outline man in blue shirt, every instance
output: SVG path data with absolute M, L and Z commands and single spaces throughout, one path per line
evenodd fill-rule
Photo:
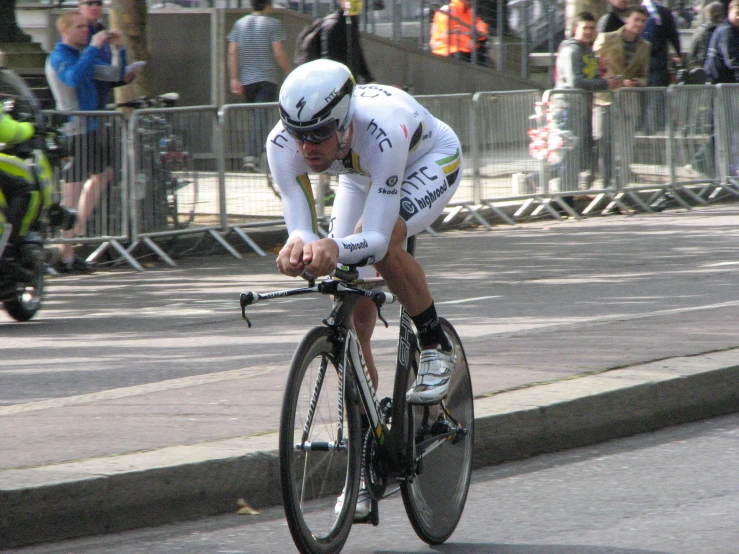
M 56 22 L 61 38 L 46 60 L 46 75 L 59 111 L 95 111 L 101 109 L 99 91 L 96 83 L 100 80 L 115 82 L 123 79 L 126 62 L 126 51 L 122 44 L 121 32 L 101 30 L 90 37 L 87 20 L 77 11 L 70 11 L 61 15 Z M 67 237 L 85 235 L 87 221 L 100 199 L 103 189 L 112 176 L 115 142 L 104 127 L 99 128 L 95 117 L 72 117 L 64 132 L 69 136 L 73 161 L 63 170 L 63 206 L 77 208 L 78 218 L 76 226 Z M 84 261 L 74 257 L 71 243 L 63 243 L 60 247 L 62 265 L 58 268 L 62 271 L 85 271 L 90 268 Z M 111 62 L 105 62 L 102 58 L 103 45 L 108 45 L 111 53 Z

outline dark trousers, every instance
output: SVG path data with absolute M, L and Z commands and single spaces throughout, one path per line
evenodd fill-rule
M 596 141 L 600 171 L 603 181 L 603 188 L 609 187 L 611 183 L 612 173 L 612 165 L 611 167 L 612 154 L 611 150 L 612 144 L 611 135 L 612 131 L 610 105 L 600 105 L 594 107 L 594 137 Z
M 262 110 L 258 110 L 250 114 L 248 127 L 247 156 L 257 158 L 261 155 L 270 129 L 268 127 L 267 112 Z M 245 103 L 265 103 L 278 101 L 278 84 L 267 81 L 262 81 L 243 86 L 244 92 Z

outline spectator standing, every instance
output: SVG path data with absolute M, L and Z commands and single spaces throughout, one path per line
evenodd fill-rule
M 229 33 L 228 66 L 231 93 L 243 97 L 246 103 L 277 102 L 278 86 L 281 80 L 280 69 L 286 76 L 292 69 L 285 50 L 286 33 L 280 21 L 270 15 L 272 8 L 272 0 L 252 0 L 252 13 L 239 19 Z M 249 129 L 245 167 L 248 171 L 256 171 L 258 160 L 262 153 L 268 131 L 267 122 L 261 117 L 255 117 Z
M 370 83 L 375 81 L 366 62 L 360 40 L 358 15 L 361 11 L 362 2 L 355 1 L 350 4 L 347 0 L 339 0 L 339 10 L 325 17 L 321 27 L 321 57 L 339 62 L 349 67 L 358 82 Z M 349 11 L 346 10 L 349 3 Z
M 78 5 L 78 10 L 85 20 L 88 26 L 88 40 L 91 40 L 95 34 L 106 29 L 101 20 L 103 12 L 103 4 L 102 0 L 81 0 Z M 97 109 L 104 110 L 109 101 L 111 88 L 125 84 L 123 80 L 113 83 L 103 80 L 97 79 L 95 83 L 98 93 Z M 108 64 L 112 64 L 113 56 L 110 43 L 106 42 L 101 46 L 99 54 L 99 59 Z
M 721 2 L 715 1 L 705 6 L 703 10 L 704 21 L 697 30 L 692 44 L 688 59 L 690 69 L 703 68 L 707 55 L 710 39 L 713 33 L 725 17 L 725 11 Z
M 358 16 L 362 8 L 362 2 L 353 0 L 349 6 L 349 11 L 345 14 L 348 2 L 344 0 L 339 0 L 339 9 L 323 18 L 320 35 L 321 49 L 321 58 L 330 59 L 341 63 L 347 66 L 358 80 L 368 83 L 375 81 L 366 62 L 360 42 Z M 325 205 L 332 205 L 336 193 L 330 188 L 330 176 L 322 172 L 319 176 L 319 184 Z M 347 15 L 350 20 L 347 25 Z
M 626 19 L 623 27 L 613 32 L 599 34 L 593 48 L 603 70 L 605 79 L 613 78 L 618 82 L 611 88 L 647 86 L 650 53 L 650 44 L 641 37 L 649 14 L 642 6 L 628 8 L 626 15 Z M 612 92 L 597 92 L 595 98 L 594 137 L 597 143 L 600 168 L 604 187 L 610 186 L 612 175 L 611 155 L 613 114 L 611 112 Z M 628 104 L 624 110 L 622 124 L 633 131 L 635 120 L 641 115 L 634 105 Z M 630 175 L 628 158 L 625 154 L 623 165 L 627 180 Z
M 642 0 L 642 6 L 650 13 L 641 37 L 651 44 L 650 54 L 648 87 L 665 87 L 669 85 L 669 47 L 672 46 L 676 55 L 673 61 L 679 61 L 682 57 L 679 33 L 672 15 L 671 11 L 656 0 Z
M 714 84 L 723 83 L 739 83 L 739 0 L 731 0 L 726 19 L 716 28 L 711 37 L 704 66 L 707 78 Z
M 649 77 L 647 83 L 649 87 L 667 87 L 670 83 L 670 60 L 680 64 L 682 57 L 679 33 L 672 12 L 656 0 L 642 0 L 642 6 L 650 13 L 641 37 L 650 43 Z M 649 92 L 646 97 L 646 101 L 643 105 L 643 122 L 645 135 L 651 135 L 665 130 L 666 106 L 663 93 L 659 92 Z M 669 52 L 671 46 L 676 54 L 671 58 Z
M 99 95 L 95 79 L 106 79 L 113 82 L 122 80 L 125 68 L 126 54 L 121 33 L 117 31 L 99 31 L 90 39 L 87 21 L 79 11 L 70 11 L 62 14 L 56 22 L 61 38 L 47 58 L 45 73 L 56 102 L 57 111 L 94 111 L 99 109 Z M 63 173 L 62 204 L 67 207 L 76 207 L 78 217 L 76 226 L 64 236 L 68 238 L 85 234 L 87 221 L 99 201 L 103 188 L 112 176 L 111 163 L 113 146 L 107 135 L 104 128 L 99 128 L 95 119 L 74 117 L 64 129 L 66 135 L 74 138 L 71 142 L 72 163 L 65 167 Z M 63 243 L 60 248 L 61 260 L 60 271 L 86 271 L 90 269 L 88 264 L 74 255 L 71 243 Z M 112 46 L 112 63 L 105 62 L 101 57 L 102 46 L 107 43 Z
M 600 77 L 597 61 L 592 47 L 596 34 L 596 18 L 589 12 L 585 11 L 580 13 L 574 21 L 573 38 L 565 40 L 561 45 L 557 57 L 556 66 L 557 74 L 556 89 L 577 89 L 591 93 L 615 88 L 620 82 L 612 77 L 608 79 Z M 591 170 L 593 176 L 592 151 L 592 94 L 574 96 L 571 102 L 566 94 L 557 96 L 555 105 L 554 118 L 561 130 L 571 131 L 578 138 L 573 152 L 564 151 L 561 162 L 562 190 L 577 190 L 579 172 L 583 169 Z
M 715 30 L 711 37 L 704 68 L 707 77 L 713 84 L 728 83 L 739 83 L 739 0 L 731 0 L 728 7 L 727 18 Z M 739 175 L 739 134 L 735 121 L 731 121 L 729 129 L 729 164 L 728 171 L 731 176 Z M 707 155 L 710 162 L 710 151 Z
M 466 61 L 471 61 L 472 51 L 477 49 L 478 55 L 478 63 L 485 63 L 486 59 L 485 52 L 485 47 L 488 31 L 488 25 L 478 16 L 475 21 L 475 27 L 477 34 L 477 43 L 473 43 L 472 0 L 451 0 L 448 4 L 441 7 L 434 14 L 431 30 L 430 46 L 432 53 L 441 56 L 452 57 Z
M 624 22 L 626 19 L 626 14 L 629 9 L 629 0 L 608 0 L 608 12 L 599 19 L 596 28 L 598 34 L 605 33 L 612 33 L 613 31 L 617 31 L 624 26 Z

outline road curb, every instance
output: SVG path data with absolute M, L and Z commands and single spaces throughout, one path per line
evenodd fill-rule
M 0 471 L 0 548 L 106 533 L 236 511 L 236 499 L 243 498 L 254 508 L 280 504 L 276 432 L 272 433 L 47 466 Z M 697 356 L 675 358 L 504 392 L 476 400 L 474 466 L 478 467 L 591 444 L 677 424 L 739 411 L 739 348 Z

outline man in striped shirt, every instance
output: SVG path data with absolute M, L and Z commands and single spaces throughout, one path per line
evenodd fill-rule
M 252 0 L 253 12 L 237 21 L 229 35 L 228 67 L 230 80 L 230 89 L 233 94 L 244 97 L 245 103 L 277 102 L 278 86 L 281 80 L 280 69 L 286 75 L 292 70 L 285 49 L 286 34 L 280 21 L 268 15 L 272 12 L 272 0 Z M 268 130 L 265 122 L 257 117 L 249 128 L 245 167 L 250 171 L 256 170 L 257 160 L 261 154 Z

